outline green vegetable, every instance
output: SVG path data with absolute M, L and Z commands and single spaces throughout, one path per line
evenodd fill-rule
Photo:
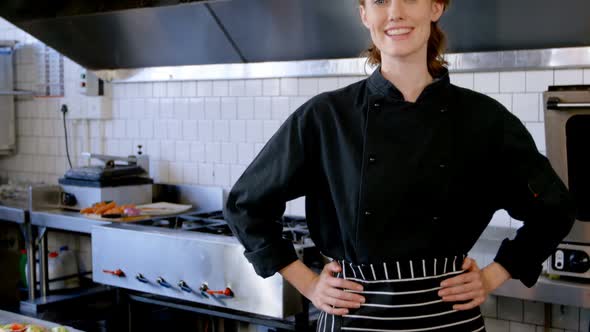
M 63 327 L 59 326 L 61 327 L 56 327 L 52 328 L 50 332 L 68 332 L 67 328 Z
M 43 327 L 36 325 L 28 325 L 27 330 L 26 328 L 25 332 L 46 332 L 47 330 Z

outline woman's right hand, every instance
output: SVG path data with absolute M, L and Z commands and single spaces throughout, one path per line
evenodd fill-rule
M 313 303 L 315 307 L 330 314 L 337 315 L 345 315 L 350 311 L 346 308 L 359 308 L 361 304 L 365 302 L 365 298 L 361 295 L 343 290 L 346 289 L 358 291 L 363 291 L 363 286 L 352 281 L 334 277 L 333 273 L 341 272 L 341 267 L 338 262 L 333 261 L 325 265 L 321 273 L 314 278 L 309 286 L 305 296 Z

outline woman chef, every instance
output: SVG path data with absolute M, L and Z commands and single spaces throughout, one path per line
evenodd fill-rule
M 485 329 L 479 306 L 490 292 L 510 278 L 518 279 L 529 288 L 535 284 L 544 262 L 572 226 L 575 214 L 571 197 L 545 157 L 539 153 L 531 136 L 519 120 L 492 98 L 451 84 L 445 63 L 441 58 L 445 38 L 437 23 L 450 0 L 359 0 L 360 17 L 370 33 L 373 44 L 368 51 L 369 62 L 379 66 L 370 77 L 341 89 L 316 95 L 289 116 L 233 186 L 224 208 L 225 218 L 245 249 L 245 255 L 260 276 L 267 277 L 279 272 L 321 311 L 317 327 L 320 331 L 481 331 Z M 306 218 L 312 239 L 323 254 L 331 259 L 319 276 L 298 260 L 291 242 L 281 238 L 282 225 L 276 221 L 284 214 L 286 201 L 306 196 Z M 513 240 L 505 239 L 491 264 L 481 269 L 467 254 L 498 209 L 505 209 L 514 218 L 525 222 Z

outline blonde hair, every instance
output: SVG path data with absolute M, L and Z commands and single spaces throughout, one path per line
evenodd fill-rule
M 446 49 L 446 44 L 447 40 L 445 35 L 438 25 L 438 22 L 431 22 L 431 31 L 428 42 L 427 53 L 427 64 L 428 70 L 431 76 L 436 77 L 440 76 L 448 62 L 444 60 L 443 55 Z M 372 41 L 369 48 L 362 53 L 362 56 L 367 56 L 367 62 L 372 65 L 381 65 L 381 52 Z M 446 10 L 450 4 L 451 0 L 432 0 L 443 4 L 444 8 L 443 10 Z M 365 5 L 365 0 L 359 0 L 359 4 L 363 6 Z

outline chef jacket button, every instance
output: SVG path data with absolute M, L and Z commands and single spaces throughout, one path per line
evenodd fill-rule
M 375 156 L 369 156 L 369 162 L 371 163 L 375 163 L 376 159 Z
M 374 106 L 375 108 L 379 108 L 381 106 L 380 103 L 375 103 Z
M 446 164 L 442 163 L 438 166 L 441 168 L 446 168 Z
M 439 217 L 437 216 L 433 216 L 432 219 L 434 222 L 438 221 L 439 219 Z
M 447 110 L 443 108 L 441 109 L 440 110 L 441 113 L 445 113 L 446 111 Z
M 370 216 L 371 214 L 371 212 L 369 211 L 365 211 L 364 214 L 366 216 Z

